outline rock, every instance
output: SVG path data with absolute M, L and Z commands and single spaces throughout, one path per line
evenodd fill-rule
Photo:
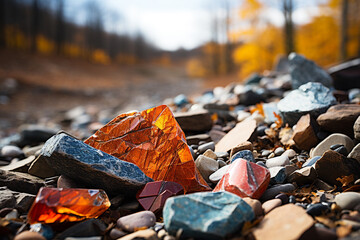
M 282 117 L 284 122 L 292 126 L 292 125 L 296 124 L 300 117 L 309 113 L 312 117 L 316 119 L 319 115 L 325 112 L 330 106 L 335 104 L 336 100 L 331 93 L 331 91 L 320 83 L 311 82 L 301 86 L 297 89 L 291 92 L 278 103 L 278 108 Z
M 247 141 L 244 141 L 246 142 L 241 143 L 234 147 L 230 150 L 230 158 L 235 154 L 240 151 L 244 150 L 248 150 L 253 151 L 253 146 L 251 142 Z
M 24 231 L 19 234 L 15 236 L 14 240 L 45 240 L 47 239 L 40 234 L 40 233 L 29 231 Z
M 48 163 L 45 156 L 42 156 L 40 151 L 40 155 L 33 161 L 28 170 L 28 174 L 29 173 L 32 175 L 42 178 L 46 178 L 53 177 L 59 175 Z
M 348 153 L 347 149 L 343 146 L 341 144 L 341 146 L 333 150 L 345 156 L 349 155 L 348 154 Z
M 353 88 L 360 88 L 360 84 L 357 80 L 359 79 L 359 67 L 360 59 L 358 58 L 356 59 L 350 60 L 340 64 L 334 66 L 328 69 L 329 74 L 331 75 L 334 81 L 334 85 L 335 89 L 344 90 L 349 90 Z
M 22 147 L 28 145 L 32 146 L 37 145 L 41 143 L 43 143 L 58 132 L 58 129 L 54 129 L 48 128 L 44 126 L 38 125 L 23 125 L 20 130 L 21 142 L 20 140 L 19 146 Z
M 256 121 L 252 119 L 248 119 L 239 123 L 229 132 L 216 144 L 215 151 L 218 152 L 226 152 L 239 145 L 249 140 L 256 128 Z
M 326 213 L 330 210 L 328 206 L 324 204 L 320 203 L 315 203 L 317 204 L 310 204 L 306 211 L 309 215 L 314 217 L 315 216 L 319 216 Z
M 45 157 L 49 165 L 57 171 L 57 172 L 81 183 L 90 188 L 97 188 L 104 189 L 105 191 L 115 195 L 118 193 L 129 193 L 138 190 L 148 182 L 153 181 L 148 177 L 134 164 L 127 162 L 121 160 L 97 149 L 95 149 L 84 143 L 65 134 L 60 134 L 54 136 L 46 142 L 40 154 Z
M 139 240 L 137 239 L 146 240 L 159 240 L 158 236 L 157 238 L 157 234 L 154 230 L 148 229 L 144 230 L 137 231 L 133 233 L 127 235 L 123 237 L 116 239 L 119 240 Z
M 299 88 L 300 86 L 309 82 L 316 82 L 321 83 L 327 87 L 332 87 L 332 79 L 330 75 L 323 69 L 316 65 L 316 63 L 312 61 L 307 59 L 303 56 L 295 53 L 291 53 L 288 58 L 289 58 L 290 71 L 293 89 Z
M 127 233 L 120 230 L 116 228 L 114 228 L 110 231 L 109 236 L 112 239 L 117 239 L 122 237 L 126 235 L 127 235 Z
M 269 150 L 264 150 L 261 152 L 261 156 L 264 157 L 268 157 L 271 153 L 271 151 Z
M 295 182 L 298 186 L 302 186 L 304 185 L 313 183 L 317 177 L 317 175 L 316 171 L 313 167 L 309 166 L 308 167 L 304 167 L 300 169 L 295 171 L 291 174 L 290 174 L 288 178 L 287 177 L 288 182 Z
M 360 115 L 356 120 L 353 126 L 354 135 L 355 139 L 360 140 Z
M 1 148 L 1 155 L 4 157 L 13 158 L 22 156 L 24 154 L 22 150 L 19 147 L 11 145 L 8 145 Z
M 285 179 L 286 181 L 287 176 L 285 172 L 285 167 L 271 167 L 270 169 L 269 167 L 270 175 L 270 182 L 271 184 L 275 184 L 284 183 Z
M 156 219 L 156 217 L 154 213 L 150 211 L 142 211 L 133 214 L 122 217 L 117 220 L 117 227 L 118 227 L 128 232 L 132 232 L 140 230 L 145 228 L 149 228 L 155 225 Z
M 233 193 L 241 197 L 249 197 L 259 199 L 263 193 L 266 189 L 270 181 L 270 173 L 267 169 L 256 164 L 252 162 L 247 161 L 243 159 L 239 159 L 232 163 L 227 171 L 220 181 L 216 186 L 213 191 L 216 192 L 225 190 Z
M 251 151 L 249 150 L 243 150 L 241 151 L 240 151 L 233 155 L 231 159 L 231 163 L 238 159 L 244 159 L 248 161 L 254 162 L 255 164 L 255 160 Z
M 292 149 L 289 149 L 287 150 L 281 155 L 286 156 L 290 159 L 296 156 L 296 152 Z
M 336 232 L 330 229 L 328 229 L 324 227 L 317 227 L 313 226 L 303 234 L 299 240 L 337 240 L 338 238 Z M 345 240 L 344 238 L 343 240 Z
M 315 156 L 311 158 L 306 161 L 302 166 L 303 168 L 305 167 L 314 166 L 314 164 L 322 157 L 320 156 Z
M 282 203 L 282 205 L 289 203 L 289 199 L 288 195 L 284 194 L 285 193 L 282 193 L 278 194 L 276 197 L 275 195 L 275 199 L 280 199 Z
M 354 104 L 339 104 L 329 108 L 326 113 L 320 115 L 317 119 L 318 123 L 322 129 L 334 133 L 342 133 L 352 138 L 354 133 L 353 127 L 356 120 L 360 115 L 360 105 Z
M 72 237 L 76 238 L 76 237 L 85 239 L 84 238 L 88 239 L 93 236 L 101 236 L 106 230 L 106 224 L 102 221 L 98 219 L 89 219 L 82 222 L 76 224 L 68 228 L 64 231 L 57 235 L 55 239 L 63 240 Z
M 66 175 L 63 175 L 59 176 L 59 177 L 57 181 L 57 188 L 84 188 L 83 186 L 72 179 L 68 177 L 64 176 Z
M 316 121 L 309 115 L 311 114 L 307 114 L 302 116 L 296 124 L 292 138 L 298 148 L 302 150 L 309 150 L 313 147 L 318 143 L 318 139 L 316 135 L 316 130 L 314 130 L 318 128 Z
M 208 134 L 210 135 L 211 141 L 213 141 L 216 145 L 226 134 L 226 133 L 220 130 L 212 129 Z
M 266 240 L 270 240 L 275 239 L 280 240 L 297 239 L 307 230 L 314 225 L 314 220 L 308 215 L 304 209 L 298 206 L 291 204 L 286 204 L 275 209 L 266 215 L 262 221 L 256 226 L 252 232 L 256 239 Z
M 49 239 L 53 239 L 54 235 L 54 232 L 50 226 L 44 224 L 36 223 L 38 224 L 34 224 L 30 225 L 30 231 L 39 233 L 44 237 L 49 240 Z
M 289 127 L 283 127 L 285 128 L 281 128 L 279 134 L 280 141 L 282 145 L 291 147 L 291 146 L 295 145 L 294 141 L 292 139 L 293 133 L 293 129 Z
M 12 171 L 27 173 L 30 166 L 35 159 L 35 156 L 31 156 L 27 158 L 16 162 L 13 162 L 8 165 L 1 167 L 0 168 L 1 170 Z
M 216 160 L 217 160 L 217 155 L 212 151 L 214 150 L 208 149 L 204 152 L 203 156 Z
M 146 184 L 144 188 L 137 194 L 137 198 L 139 202 L 145 210 L 149 210 L 156 214 L 161 212 L 164 206 L 167 199 L 173 196 L 180 195 L 184 193 L 183 187 L 179 184 L 174 182 L 162 181 L 158 181 L 152 182 Z
M 1 189 L 0 187 L 0 209 L 7 208 L 14 208 L 16 204 L 16 199 L 12 191 L 8 190 L 6 187 L 2 187 Z
M 19 212 L 23 213 L 27 213 L 29 210 L 31 206 L 34 201 L 36 196 L 32 194 L 24 193 L 17 193 L 15 194 L 16 198 L 16 204 L 15 208 L 19 210 Z
M 220 168 L 221 168 L 227 165 L 226 162 L 222 161 L 224 160 L 218 159 L 220 160 L 217 160 L 219 167 Z
M 215 150 L 215 143 L 213 142 L 210 142 L 203 144 L 198 147 L 198 151 L 201 155 L 202 154 L 207 150 L 209 149 L 213 151 Z
M 33 147 L 26 146 L 22 149 L 26 157 L 34 156 L 38 156 L 39 155 L 41 150 L 43 146 L 43 144 L 38 145 Z
M 209 176 L 209 180 L 214 183 L 217 184 L 225 174 L 230 166 L 231 165 L 227 165 L 225 166 L 220 168 L 215 172 Z
M 282 203 L 281 199 L 275 199 L 277 198 L 273 199 L 267 201 L 262 204 L 262 209 L 263 207 L 264 214 L 267 214 L 274 209 L 282 205 Z
M 289 158 L 287 156 L 283 155 L 282 156 L 271 158 L 266 161 L 266 165 L 268 168 L 272 167 L 285 166 L 290 164 Z
M 209 182 L 209 176 L 218 170 L 218 162 L 215 160 L 211 158 L 205 157 L 204 155 L 200 155 L 196 160 L 195 162 L 196 166 L 204 179 L 205 179 L 205 181 Z
M 316 146 L 314 150 L 310 153 L 310 157 L 319 156 L 323 155 L 324 152 L 330 149 L 330 145 L 331 146 L 335 144 L 340 144 L 345 146 L 348 152 L 352 152 L 351 151 L 354 146 L 354 142 L 347 136 L 343 134 L 342 134 L 334 133 L 336 134 L 332 134 L 325 139 Z
M 350 158 L 356 159 L 360 164 L 360 143 L 356 145 L 348 155 L 347 157 Z
M 360 174 L 360 163 L 353 159 L 349 159 L 342 155 L 332 150 L 327 150 L 322 156 L 315 164 L 315 168 L 318 175 L 318 178 L 332 185 L 342 186 L 342 183 L 336 179 L 341 178 L 345 176 L 354 175 L 355 179 L 359 178 Z
M 223 238 L 241 229 L 245 222 L 248 222 L 253 220 L 255 216 L 251 207 L 243 200 L 239 197 L 231 193 L 225 192 L 202 192 L 170 198 L 165 205 L 163 213 L 165 228 L 170 234 L 175 236 L 179 229 L 183 229 L 182 238 L 189 238 L 216 239 Z
M 277 195 L 280 193 L 284 193 L 291 192 L 294 190 L 295 190 L 295 186 L 293 184 L 289 183 L 285 184 L 281 184 L 272 186 L 272 187 L 267 189 L 264 193 L 261 198 L 261 200 L 266 201 L 272 199 Z
M 182 130 L 186 132 L 203 132 L 211 130 L 211 128 L 213 124 L 210 113 L 206 110 L 198 110 L 200 111 L 182 112 L 178 112 L 174 114 L 176 120 L 179 124 Z
M 37 194 L 40 188 L 44 186 L 45 186 L 45 181 L 41 179 L 25 173 L 12 172 L 8 171 L 0 170 L 0 186 L 7 186 L 10 190 L 20 192 L 28 193 L 33 194 Z
M 255 219 L 256 218 L 260 217 L 264 215 L 264 213 L 261 202 L 259 200 L 250 198 L 251 197 L 245 197 L 243 198 L 242 198 L 252 209 L 255 215 Z
M 205 134 L 197 134 L 195 135 L 188 136 L 187 135 L 186 140 L 189 145 L 196 145 L 203 141 L 206 142 L 212 141 L 211 137 L 209 136 L 211 135 Z
M 335 202 L 341 209 L 352 210 L 359 204 L 360 204 L 360 193 L 356 192 L 344 192 L 335 196 Z
M 283 147 L 280 147 L 276 148 L 274 152 L 276 156 L 278 156 L 282 155 L 285 151 Z

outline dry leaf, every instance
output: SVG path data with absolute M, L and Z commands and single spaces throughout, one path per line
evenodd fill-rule
M 274 115 L 277 120 L 275 121 L 276 127 L 277 128 L 282 128 L 280 127 L 284 124 L 283 123 L 281 116 L 275 112 L 273 112 Z
M 250 113 L 252 114 L 257 111 L 258 113 L 264 117 L 265 117 L 265 115 L 263 107 L 263 103 L 258 103 L 254 106 L 250 107 Z
M 350 225 L 343 225 L 336 228 L 336 233 L 339 238 L 341 238 L 345 237 L 351 233 L 352 231 L 352 226 Z
M 336 180 L 342 183 L 342 187 L 350 187 L 354 181 L 354 178 L 353 173 L 352 175 L 346 176 L 338 177 Z

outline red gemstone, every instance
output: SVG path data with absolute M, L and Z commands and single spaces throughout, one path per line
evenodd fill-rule
M 166 200 L 170 197 L 185 193 L 183 187 L 179 184 L 174 182 L 166 181 L 157 181 L 155 182 L 151 182 L 147 183 L 143 189 L 139 192 L 138 196 L 138 200 L 145 210 L 149 210 L 155 213 L 161 211 L 164 206 Z
M 269 170 L 252 162 L 242 159 L 238 159 L 232 163 L 226 173 L 219 182 L 213 191 L 216 192 L 224 190 L 235 194 L 241 197 L 249 197 L 259 199 L 267 188 L 270 181 L 270 174 Z

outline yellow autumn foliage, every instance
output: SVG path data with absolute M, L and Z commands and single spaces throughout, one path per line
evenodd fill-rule
M 196 58 L 193 58 L 188 61 L 187 62 L 186 67 L 186 71 L 188 75 L 188 76 L 196 78 L 201 78 L 206 76 L 207 74 L 207 73 L 202 61 Z
M 38 35 L 36 39 L 37 49 L 37 51 L 43 54 L 49 54 L 53 53 L 55 48 L 55 43 L 54 45 L 53 41 L 47 39 L 47 38 L 42 35 Z
M 93 62 L 103 64 L 105 65 L 110 63 L 111 61 L 109 57 L 105 52 L 105 51 L 101 49 L 97 49 L 92 52 L 92 61 L 95 61 Z

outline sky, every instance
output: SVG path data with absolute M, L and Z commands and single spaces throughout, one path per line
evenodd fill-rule
M 211 40 L 211 19 L 214 14 L 220 15 L 224 13 L 223 1 L 219 0 L 100 0 L 91 0 L 98 3 L 99 7 L 104 13 L 105 28 L 109 31 L 134 35 L 140 32 L 144 35 L 146 39 L 159 48 L 172 51 L 180 48 L 191 49 Z M 293 19 L 296 24 L 302 24 L 310 21 L 312 15 L 316 15 L 317 11 L 316 4 L 323 2 L 327 0 L 294 0 L 296 8 L 293 14 Z M 77 23 L 84 24 L 86 20 L 86 14 L 85 7 L 89 0 L 77 0 L 79 1 L 66 0 L 66 12 L 68 17 L 74 19 Z M 283 16 L 279 8 L 279 0 L 268 0 L 273 7 L 266 10 L 262 15 L 277 26 L 281 26 L 284 21 Z M 232 9 L 231 14 L 236 15 L 236 10 L 241 5 L 241 0 L 228 0 L 229 5 Z

